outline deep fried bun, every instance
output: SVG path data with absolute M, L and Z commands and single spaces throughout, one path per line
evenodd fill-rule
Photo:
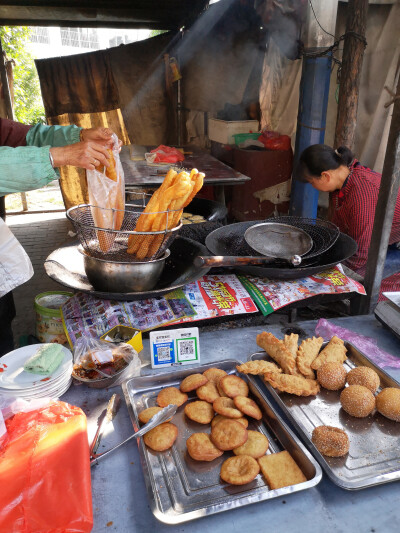
M 323 363 L 317 371 L 317 379 L 320 385 L 326 389 L 331 390 L 338 390 L 344 388 L 346 381 L 346 377 L 347 373 L 345 368 L 344 368 L 343 364 L 336 362 L 327 362 Z
M 351 370 L 347 375 L 347 383 L 350 385 L 361 385 L 366 387 L 374 394 L 375 394 L 380 385 L 380 379 L 377 373 L 372 369 L 368 367 L 363 366 L 359 366 Z
M 350 385 L 341 392 L 340 401 L 343 409 L 350 415 L 359 418 L 367 417 L 375 408 L 375 398 L 371 391 L 365 387 L 360 385 Z
M 331 457 L 340 457 L 346 455 L 349 450 L 349 438 L 345 431 L 339 428 L 328 426 L 317 426 L 312 433 L 312 441 L 320 453 L 323 455 Z

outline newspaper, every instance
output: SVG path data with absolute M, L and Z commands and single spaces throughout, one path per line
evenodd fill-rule
M 257 308 L 246 290 L 235 275 L 223 275 L 219 276 L 205 276 L 197 281 L 187 285 L 182 289 L 176 290 L 162 297 L 137 301 L 125 301 L 103 300 L 85 293 L 77 293 L 62 306 L 62 314 L 64 329 L 71 346 L 83 335 L 97 337 L 101 336 L 113 327 L 119 324 L 129 325 L 145 332 L 164 326 L 214 318 L 220 316 L 258 312 Z
M 248 275 L 239 275 L 239 280 L 247 290 L 264 316 L 266 316 L 279 309 L 287 305 L 300 300 L 306 299 L 319 294 L 335 294 L 355 292 L 365 295 L 366 291 L 360 283 L 346 276 L 343 271 L 340 265 L 336 266 L 323 272 L 304 278 L 293 280 L 280 280 L 256 277 Z

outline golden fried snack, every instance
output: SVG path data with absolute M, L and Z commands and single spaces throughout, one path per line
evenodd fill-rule
M 236 407 L 243 413 L 257 420 L 262 420 L 262 413 L 260 409 L 256 403 L 251 399 L 247 397 L 241 396 L 236 396 L 233 400 Z
M 314 370 L 318 370 L 321 365 L 326 362 L 334 362 L 343 363 L 347 359 L 346 354 L 347 350 L 344 345 L 344 342 L 334 335 L 331 340 L 328 344 L 311 364 L 311 368 Z
M 224 370 L 217 368 L 210 368 L 203 372 L 203 373 L 207 378 L 210 382 L 213 382 L 217 384 L 221 378 L 227 375 L 227 374 Z
M 269 383 L 275 388 L 283 392 L 287 392 L 299 396 L 306 396 L 315 395 L 321 390 L 317 382 L 318 381 L 308 379 L 303 377 L 284 374 L 272 373 L 268 374 L 267 372 L 264 376 L 264 380 Z
M 220 396 L 223 397 L 228 398 L 228 397 L 223 390 L 219 382 L 217 382 L 217 389 Z
M 161 407 L 154 406 L 146 409 L 140 412 L 138 416 L 140 422 L 144 423 L 144 424 L 148 422 L 157 412 L 161 411 Z
M 224 451 L 228 450 L 232 450 L 243 444 L 247 441 L 248 435 L 247 429 L 240 423 L 234 420 L 222 420 L 211 429 L 211 439 L 217 448 Z
M 109 167 L 106 167 L 100 164 L 96 167 L 95 166 L 95 170 L 101 173 L 103 173 L 103 169 L 106 177 L 114 181 L 118 180 L 116 169 L 116 164 L 112 149 L 108 149 L 109 157 Z
M 189 392 L 198 388 L 203 385 L 205 385 L 208 381 L 206 377 L 202 374 L 198 373 L 196 374 L 192 374 L 183 379 L 183 380 L 180 385 L 180 390 L 183 392 Z
M 213 382 L 209 382 L 204 385 L 203 385 L 196 389 L 196 393 L 198 397 L 202 400 L 212 403 L 218 398 L 220 397 L 216 384 Z
M 294 374 L 297 372 L 295 356 L 287 349 L 283 341 L 279 340 L 273 334 L 266 332 L 257 335 L 257 344 L 266 351 L 266 353 L 278 363 L 286 374 Z
M 214 412 L 213 407 L 210 403 L 203 401 L 194 401 L 187 404 L 184 409 L 185 415 L 192 420 L 199 423 L 204 424 L 209 424 L 214 416 Z
M 191 458 L 197 461 L 212 461 L 220 456 L 224 453 L 216 447 L 211 440 L 209 435 L 205 433 L 194 433 L 187 439 L 186 443 L 188 452 Z
M 304 340 L 300 345 L 297 352 L 297 356 L 296 361 L 297 367 L 303 376 L 310 379 L 315 379 L 315 375 L 312 369 L 311 370 L 311 365 L 318 355 L 320 349 L 324 341 L 322 337 L 313 337 Z
M 298 348 L 298 341 L 299 335 L 297 334 L 293 334 L 292 332 L 292 334 L 284 336 L 284 341 L 283 341 L 287 349 L 292 353 L 293 357 L 297 358 L 296 357 Z
M 224 392 L 228 397 L 233 398 L 238 395 L 243 396 L 248 396 L 249 389 L 247 384 L 244 380 L 239 377 L 235 375 L 228 375 L 220 379 L 219 384 Z
M 376 407 L 379 413 L 387 418 L 396 422 L 400 422 L 400 389 L 392 387 L 388 387 L 383 389 L 376 397 Z
M 359 418 L 365 418 L 375 409 L 375 398 L 371 391 L 365 387 L 360 385 L 350 385 L 341 392 L 340 397 L 340 402 L 344 410 L 350 415 Z
M 354 368 L 347 374 L 347 382 L 350 386 L 355 384 L 360 385 L 367 387 L 374 395 L 378 389 L 380 385 L 380 379 L 377 373 L 372 369 L 368 367 L 362 366 Z
M 276 372 L 280 373 L 282 371 L 275 363 L 263 360 L 256 360 L 250 361 L 245 363 L 241 365 L 236 366 L 236 369 L 240 372 L 245 374 L 260 375 L 264 374 L 268 372 Z
M 186 402 L 188 398 L 187 394 L 182 393 L 180 390 L 175 387 L 168 387 L 161 390 L 158 395 L 156 400 L 157 404 L 161 407 L 165 407 L 170 404 L 174 404 L 180 406 Z
M 312 441 L 320 453 L 323 455 L 331 457 L 340 457 L 346 455 L 349 450 L 349 439 L 347 433 L 342 429 L 330 426 L 317 426 L 312 433 Z
M 242 418 L 243 414 L 240 410 L 236 409 L 234 402 L 231 398 L 223 397 L 219 397 L 213 402 L 212 406 L 215 412 L 228 418 Z
M 223 420 L 231 420 L 232 418 L 217 414 L 213 419 L 211 422 L 211 427 L 213 427 L 218 423 Z M 239 418 L 235 418 L 234 420 L 241 423 L 245 428 L 247 428 L 249 423 L 247 419 L 243 417 Z
M 172 446 L 176 439 L 178 435 L 178 428 L 172 423 L 168 422 L 161 424 L 148 432 L 142 437 L 146 445 L 155 451 L 164 451 L 168 449 Z
M 238 485 L 243 485 L 252 482 L 260 471 L 260 467 L 255 459 L 249 456 L 241 455 L 240 456 L 232 457 L 226 460 L 222 465 L 220 475 L 221 479 L 229 484 Z
M 271 490 L 301 483 L 307 481 L 305 476 L 287 450 L 284 451 L 264 456 L 258 459 L 261 470 Z
M 263 456 L 267 451 L 269 446 L 269 442 L 267 438 L 261 433 L 257 431 L 248 430 L 248 438 L 246 442 L 242 445 L 238 447 L 233 449 L 233 453 L 238 456 L 241 455 L 247 455 L 252 457 L 256 459 Z
M 317 379 L 320 385 L 325 388 L 329 390 L 338 390 L 344 388 L 346 382 L 346 378 L 347 372 L 343 365 L 343 364 L 335 362 L 326 362 L 320 366 L 320 367 L 317 371 Z

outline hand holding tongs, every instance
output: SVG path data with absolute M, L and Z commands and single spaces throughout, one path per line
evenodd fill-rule
M 177 406 L 172 403 L 154 415 L 142 428 L 120 443 L 108 450 L 104 452 L 99 454 L 91 453 L 90 462 L 91 466 L 97 463 L 98 459 L 99 459 L 109 454 L 129 441 L 134 438 L 138 438 L 157 426 L 171 418 L 176 412 Z M 93 447 L 92 444 L 91 451 Z

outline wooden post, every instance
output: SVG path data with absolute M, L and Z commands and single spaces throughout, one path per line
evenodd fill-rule
M 336 147 L 343 145 L 353 150 L 356 125 L 357 121 L 358 97 L 361 72 L 365 45 L 365 36 L 368 5 L 368 0 L 348 0 L 346 28 L 346 35 L 344 40 L 344 44 L 340 77 L 340 85 L 337 118 L 334 145 Z

